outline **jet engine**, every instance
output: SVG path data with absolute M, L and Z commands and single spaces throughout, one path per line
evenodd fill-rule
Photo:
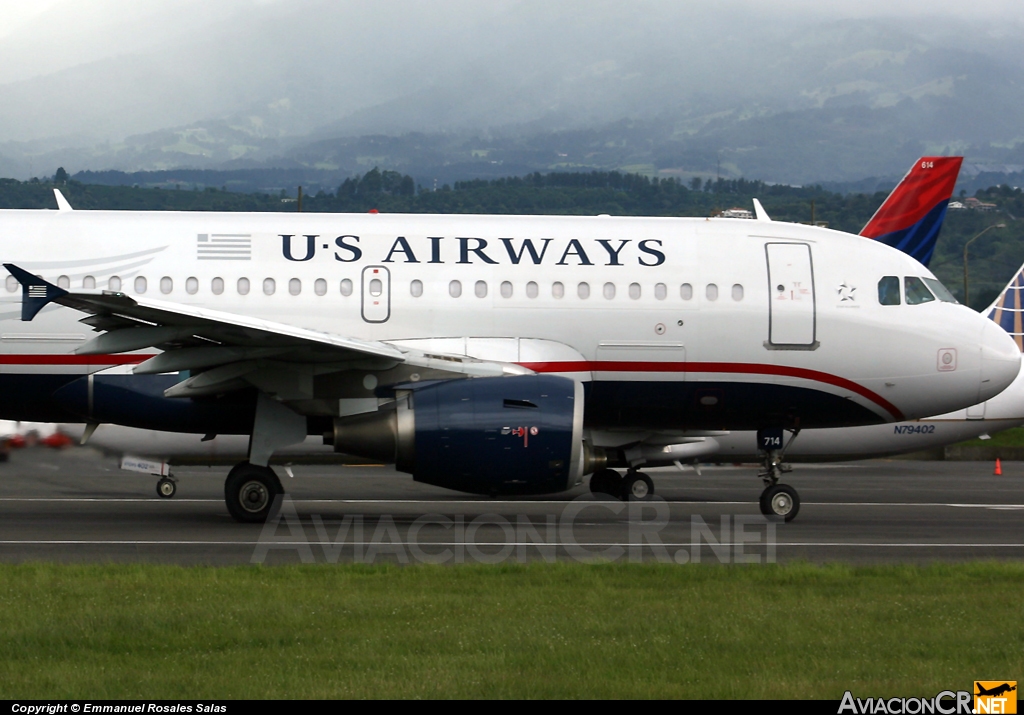
M 416 481 L 461 491 L 480 494 L 539 494 L 563 491 L 580 483 L 583 475 L 603 466 L 603 453 L 586 445 L 583 439 L 583 385 L 567 378 L 547 375 L 522 375 L 518 376 L 449 380 L 398 391 L 396 401 L 376 413 L 335 419 L 332 432 L 324 436 L 336 451 L 379 459 L 413 475 Z
M 84 376 L 65 385 L 53 393 L 52 400 L 58 405 L 88 422 L 117 424 L 161 431 L 224 434 L 246 434 L 251 431 L 255 412 L 256 396 L 254 390 L 232 392 L 225 396 L 199 399 L 165 398 L 163 392 L 181 380 L 178 375 L 97 374 Z

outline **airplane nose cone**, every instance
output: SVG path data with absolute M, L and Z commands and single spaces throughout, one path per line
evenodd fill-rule
M 1003 391 L 1016 377 L 1021 367 L 1021 349 L 1010 335 L 993 321 L 985 320 L 985 325 L 982 330 L 980 338 L 981 360 L 981 374 L 980 401 L 988 400 Z

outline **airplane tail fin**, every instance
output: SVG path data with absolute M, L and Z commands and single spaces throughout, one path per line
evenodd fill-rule
M 1019 349 L 1024 353 L 1024 266 L 1021 267 L 1010 282 L 986 311 L 987 316 L 1007 331 L 1017 344 Z
M 903 251 L 925 265 L 930 261 L 964 157 L 920 157 L 861 231 L 859 235 L 877 240 Z

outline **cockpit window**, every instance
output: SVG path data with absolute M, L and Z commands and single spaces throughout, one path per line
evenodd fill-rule
M 900 281 L 898 277 L 892 276 L 885 276 L 878 282 L 878 294 L 880 305 L 899 305 L 901 301 Z
M 924 277 L 923 280 L 927 286 L 931 289 L 931 291 L 940 301 L 947 302 L 956 303 L 958 302 L 950 292 L 939 280 L 932 278 Z
M 920 277 L 909 276 L 904 279 L 906 298 L 907 305 L 915 305 L 934 301 L 935 297 L 929 290 Z

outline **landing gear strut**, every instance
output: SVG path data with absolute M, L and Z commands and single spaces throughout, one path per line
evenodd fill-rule
M 760 510 L 763 515 L 781 519 L 788 523 L 794 519 L 799 512 L 800 500 L 798 493 L 793 487 L 778 482 L 781 476 L 792 471 L 792 467 L 783 463 L 785 451 L 798 436 L 800 429 L 792 430 L 792 435 L 786 444 L 782 445 L 782 430 L 762 430 L 758 432 L 758 442 L 761 449 L 765 454 L 764 462 L 765 468 L 759 475 L 766 487 L 760 496 L 759 503 Z
M 245 523 L 261 523 L 267 519 L 276 496 L 284 494 L 284 490 L 277 476 L 271 468 L 254 465 L 248 462 L 242 462 L 234 467 L 228 474 L 225 484 L 225 497 L 227 508 L 235 520 Z

